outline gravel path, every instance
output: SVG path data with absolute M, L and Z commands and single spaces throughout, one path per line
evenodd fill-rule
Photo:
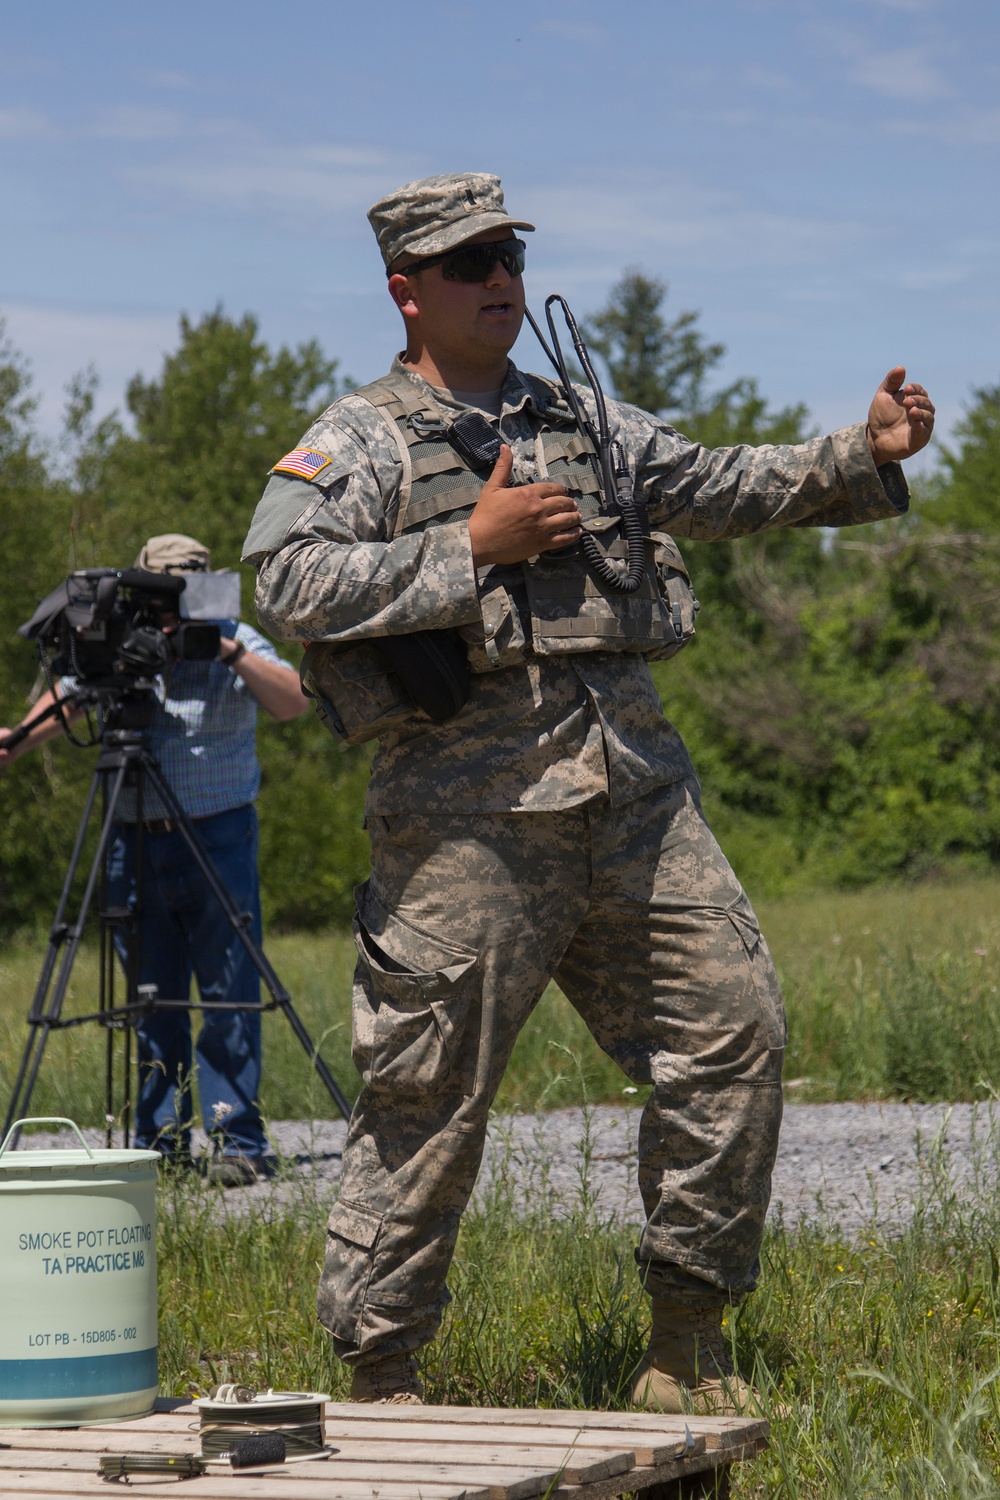
M 874 1223 L 884 1232 L 898 1230 L 908 1219 L 918 1198 L 952 1191 L 967 1202 L 996 1184 L 1000 1159 L 1000 1106 L 840 1103 L 786 1107 L 773 1190 L 771 1216 L 782 1214 L 787 1224 L 814 1220 L 852 1235 Z M 587 1191 L 601 1216 L 641 1223 L 642 1215 L 635 1182 L 635 1144 L 639 1114 L 636 1108 L 603 1105 L 587 1112 L 577 1109 L 499 1118 L 492 1127 L 476 1194 L 482 1199 L 500 1179 L 509 1184 L 517 1204 L 547 1202 L 552 1212 L 567 1212 Z M 226 1202 L 249 1209 L 276 1194 L 287 1196 L 307 1191 L 324 1203 L 333 1199 L 346 1127 L 340 1122 L 271 1122 L 271 1137 L 277 1152 L 293 1165 L 290 1173 L 226 1195 Z M 74 1138 L 64 1131 L 57 1136 L 33 1136 L 37 1144 L 70 1145 Z M 102 1143 L 99 1131 L 86 1132 L 95 1145 Z
M 1000 1114 L 983 1105 L 840 1104 L 793 1105 L 786 1108 L 773 1185 L 771 1216 L 782 1215 L 788 1224 L 815 1220 L 853 1235 L 874 1222 L 884 1231 L 898 1230 L 908 1220 L 919 1197 L 951 1190 L 968 1200 L 997 1178 L 1000 1161 Z M 502 1173 L 520 1204 L 548 1201 L 556 1212 L 569 1210 L 588 1191 L 600 1215 L 637 1223 L 643 1219 L 636 1183 L 635 1147 L 639 1109 L 598 1106 L 589 1111 L 589 1137 L 581 1109 L 500 1118 L 493 1125 L 476 1193 L 482 1198 Z M 271 1127 L 276 1147 L 287 1155 L 298 1155 L 325 1197 L 339 1178 L 344 1125 L 322 1121 L 312 1134 L 301 1124 L 285 1122 Z

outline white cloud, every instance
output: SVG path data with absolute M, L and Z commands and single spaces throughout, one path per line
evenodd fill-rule
M 540 22 L 534 29 L 539 33 L 546 33 L 568 41 L 593 46 L 605 46 L 609 35 L 606 29 L 590 22 L 582 21 L 562 20 L 557 18 Z
M 203 142 L 198 152 L 124 171 L 125 178 L 158 190 L 171 189 L 189 197 L 254 210 L 270 206 L 307 214 L 311 223 L 346 209 L 367 208 L 373 200 L 408 179 L 421 175 L 422 165 L 412 158 L 382 150 L 326 144 L 276 145 L 254 140 L 230 141 L 208 148 Z
M 203 89 L 203 83 L 195 75 L 169 70 L 145 70 L 134 73 L 135 78 L 140 82 L 150 86 L 184 92 L 195 92 Z
M 159 140 L 175 139 L 186 133 L 188 128 L 186 118 L 176 111 L 139 106 L 121 106 L 101 111 L 86 132 L 93 137 L 122 141 L 141 142 Z
M 0 139 L 50 139 L 56 135 L 55 128 L 45 116 L 33 110 L 17 108 L 13 109 L 0 109 Z
M 914 14 L 928 14 L 936 9 L 940 9 L 940 0 L 874 0 L 875 5 L 880 5 L 884 8 Z M 865 0 L 865 5 L 871 4 L 871 0 Z
M 613 253 L 615 265 L 645 262 L 652 270 L 678 259 L 774 267 L 824 263 L 863 243 L 869 243 L 878 232 L 868 223 L 847 218 L 786 213 L 732 193 L 708 190 L 681 176 L 654 179 L 648 174 L 632 177 L 623 173 L 615 181 L 591 178 L 585 185 L 570 184 L 519 191 L 516 211 L 523 212 L 548 236 L 560 235 Z
M 949 117 L 924 118 L 892 121 L 885 127 L 891 134 L 917 136 L 933 139 L 948 145 L 967 145 L 993 147 L 1000 145 L 1000 108 L 983 108 L 961 111 Z
M 943 74 L 931 59 L 929 48 L 914 47 L 889 51 L 877 47 L 856 58 L 850 74 L 854 81 L 871 90 L 890 98 L 918 101 L 926 101 L 950 97 L 953 91 Z
M 771 92 L 792 93 L 800 90 L 801 84 L 784 73 L 754 64 L 747 64 L 741 70 L 739 75 L 742 81 L 754 87 Z

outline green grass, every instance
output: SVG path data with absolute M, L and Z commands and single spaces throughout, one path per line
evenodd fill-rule
M 761 1287 L 730 1323 L 739 1368 L 761 1388 L 774 1431 L 770 1451 L 739 1471 L 735 1495 L 815 1500 L 825 1497 L 1000 1497 L 1000 1197 L 996 1190 L 1000 1145 L 985 1132 L 978 1189 L 958 1198 L 939 1153 L 927 1156 L 922 1206 L 907 1232 L 887 1239 L 876 1228 L 854 1240 L 776 1225 L 765 1242 Z M 1000 951 L 1000 882 L 984 880 L 764 903 L 760 912 L 786 985 L 791 1021 L 792 1098 L 973 1098 L 997 1091 L 1000 1073 L 996 954 Z M 633 1232 L 586 1209 L 561 1219 L 540 1190 L 527 1217 L 515 1215 L 500 1173 L 491 1196 L 464 1221 L 450 1283 L 454 1296 L 438 1341 L 425 1355 L 424 1374 L 430 1400 L 501 1405 L 621 1406 L 644 1339 L 646 1312 L 632 1266 Z M 220 1376 L 288 1388 L 308 1386 L 343 1396 L 347 1383 L 313 1314 L 327 1206 L 306 1178 L 241 1217 L 226 1197 L 183 1182 L 166 1183 L 160 1195 L 161 1361 L 165 1391 L 202 1391 Z M 624 1078 L 596 1052 L 564 998 L 550 989 L 520 1040 L 499 1107 L 529 1108 L 620 1097 Z M 329 934 L 274 939 L 270 954 L 341 1080 L 349 1086 L 348 1001 L 353 949 L 347 936 Z M 99 1119 L 100 1038 L 87 1028 L 54 1038 L 34 1107 Z M 265 1103 L 274 1117 L 324 1113 L 326 1104 L 284 1023 L 271 1018 Z M 36 944 L 12 946 L 0 961 L 0 1061 L 9 1080 L 40 955 Z M 87 1003 L 93 959 L 83 956 L 72 1004 Z
M 944 1155 L 933 1147 L 926 1154 L 922 1205 L 907 1232 L 888 1240 L 874 1228 L 850 1243 L 808 1228 L 794 1235 L 779 1224 L 767 1234 L 760 1290 L 728 1321 L 738 1367 L 759 1389 L 773 1429 L 771 1450 L 739 1470 L 734 1495 L 816 1500 L 822 1497 L 1000 1497 L 1000 1396 L 994 1379 L 1000 1371 L 1000 1202 L 988 1191 L 964 1209 L 952 1188 Z M 454 1296 L 437 1342 L 424 1353 L 423 1372 L 429 1400 L 451 1404 L 624 1408 L 631 1375 L 643 1347 L 647 1316 L 632 1260 L 634 1233 L 585 1206 L 571 1218 L 558 1218 L 542 1189 L 527 1218 L 513 1212 L 501 1163 L 484 1203 L 466 1215 L 449 1283 Z M 306 1180 L 283 1205 L 277 1194 L 250 1216 L 231 1211 L 232 1199 L 183 1183 L 166 1187 L 160 1201 L 161 1359 L 163 1389 L 178 1395 L 200 1392 L 219 1378 L 345 1395 L 347 1380 L 314 1316 L 315 1287 L 323 1251 L 325 1206 Z M 984 1181 L 995 1179 L 1000 1143 L 985 1130 L 979 1163 Z
M 877 1098 L 948 1100 L 985 1098 L 1000 1090 L 1000 880 L 979 879 L 842 894 L 816 894 L 761 904 L 758 909 L 785 987 L 791 1030 L 786 1072 L 794 1100 Z M 520 1038 L 497 1103 L 500 1110 L 528 1110 L 619 1098 L 628 1081 L 591 1041 L 578 1015 L 551 985 Z M 359 1083 L 350 1061 L 350 990 L 355 950 L 348 934 L 331 932 L 274 936 L 267 949 L 306 1024 L 347 1094 L 353 1098 Z M 68 1113 L 86 1124 L 103 1119 L 103 1040 L 92 1026 L 53 1035 L 33 1104 L 34 1113 Z M 274 1119 L 336 1114 L 282 1016 L 267 1016 L 263 1106 Z M 4 1106 L 26 1033 L 24 1022 L 41 959 L 39 942 L 21 939 L 0 955 L 0 1104 Z M 66 1013 L 93 1007 L 97 973 L 93 953 L 87 950 L 78 961 Z M 580 1063 L 568 1064 L 567 1048 Z
M 1000 883 L 994 877 L 806 897 L 761 904 L 759 915 L 772 947 L 785 990 L 790 1036 L 785 1072 L 786 1082 L 797 1081 L 793 1096 L 803 1100 L 878 1098 L 957 1101 L 989 1097 L 1000 1089 Z

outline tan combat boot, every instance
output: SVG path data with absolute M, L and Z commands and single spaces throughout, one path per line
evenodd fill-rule
M 761 1412 L 758 1394 L 735 1374 L 722 1328 L 724 1304 L 675 1301 L 652 1298 L 652 1325 L 648 1346 L 634 1384 L 632 1397 L 633 1407 L 672 1414 L 729 1415 Z
M 416 1360 L 411 1354 L 391 1355 L 367 1365 L 354 1367 L 349 1398 L 351 1402 L 394 1404 L 423 1405 L 423 1389 L 418 1377 Z

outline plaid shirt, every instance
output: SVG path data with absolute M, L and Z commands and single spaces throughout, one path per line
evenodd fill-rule
M 153 722 L 147 733 L 147 744 L 184 811 L 193 818 L 208 817 L 252 802 L 260 789 L 260 769 L 255 750 L 257 703 L 246 683 L 222 662 L 177 662 L 158 680 Z M 281 660 L 271 643 L 244 622 L 219 621 L 223 636 L 242 642 L 250 653 L 294 671 L 291 665 Z M 149 788 L 143 796 L 143 819 L 164 818 L 168 812 Z M 119 821 L 134 822 L 136 813 L 134 792 L 126 788 L 118 809 Z M 63 678 L 62 685 L 68 689 L 75 685 L 74 678 Z

